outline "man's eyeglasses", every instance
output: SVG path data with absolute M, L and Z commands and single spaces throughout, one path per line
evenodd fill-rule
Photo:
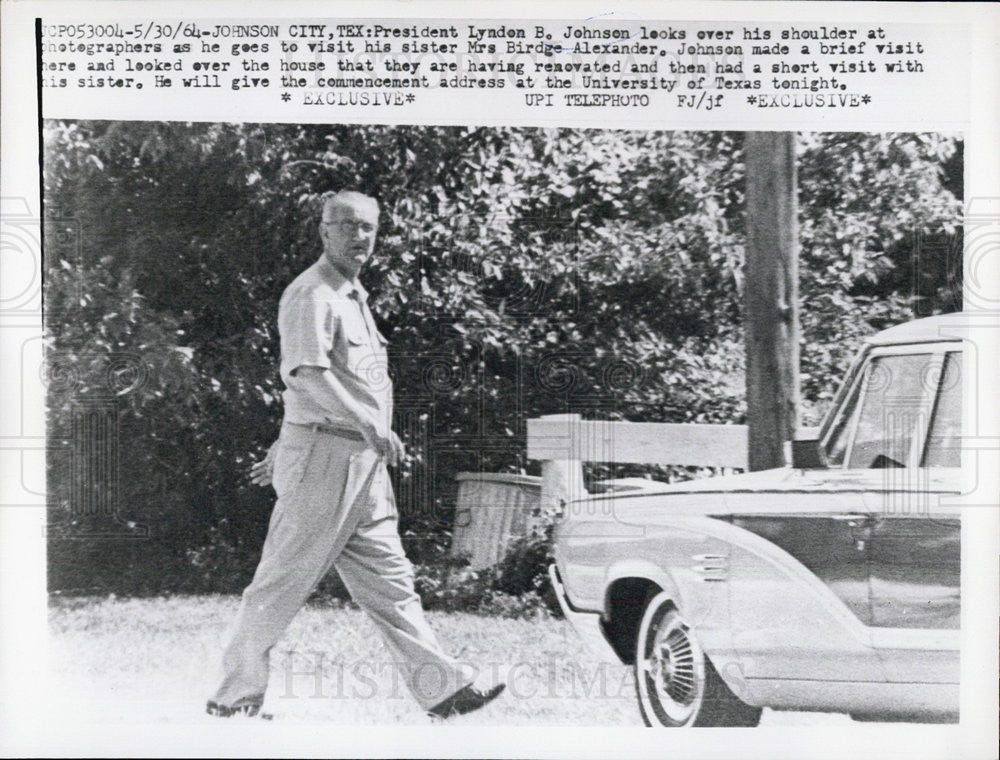
M 357 222 L 349 220 L 345 220 L 327 221 L 325 220 L 321 222 L 323 226 L 334 227 L 342 231 L 352 232 L 360 228 L 363 232 L 370 233 L 375 231 L 375 226 L 369 222 Z

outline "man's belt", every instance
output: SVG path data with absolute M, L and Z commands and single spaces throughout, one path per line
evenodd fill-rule
M 357 430 L 346 426 L 330 423 L 298 423 L 286 421 L 286 424 L 298 427 L 310 429 L 314 432 L 322 432 L 357 441 L 365 441 L 364 436 Z

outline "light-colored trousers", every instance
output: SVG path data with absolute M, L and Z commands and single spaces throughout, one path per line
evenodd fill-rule
M 269 678 L 269 652 L 320 580 L 334 565 L 351 595 L 377 625 L 409 689 L 423 709 L 436 705 L 472 681 L 442 650 L 425 619 L 419 597 L 414 591 L 412 566 L 406 557 L 398 534 L 395 502 L 384 461 L 367 443 L 296 425 L 284 424 L 275 458 L 273 484 L 278 496 L 254 579 L 243 593 L 239 611 L 226 636 L 222 661 L 223 679 L 211 699 L 221 705 L 234 706 L 239 700 L 262 701 Z

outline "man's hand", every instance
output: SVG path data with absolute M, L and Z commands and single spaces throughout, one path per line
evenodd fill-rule
M 266 486 L 272 483 L 274 467 L 274 463 L 279 443 L 277 439 L 271 446 L 263 460 L 252 465 L 249 473 L 251 482 L 259 486 Z
M 391 430 L 383 432 L 374 426 L 367 426 L 361 430 L 367 443 L 375 449 L 380 456 L 385 458 L 390 465 L 396 465 L 401 462 L 405 454 L 404 446 L 400 438 Z
M 405 454 L 405 447 L 401 440 L 395 432 L 389 430 L 389 437 L 391 450 L 388 459 L 390 465 L 398 465 L 404 460 Z

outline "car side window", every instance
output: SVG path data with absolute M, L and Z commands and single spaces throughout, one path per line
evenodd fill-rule
M 928 353 L 886 355 L 873 358 L 863 382 L 863 394 L 857 427 L 848 457 L 848 468 L 874 468 L 905 467 L 909 460 L 913 440 L 920 427 L 926 413 L 925 386 L 926 374 L 932 355 Z
M 960 467 L 961 405 L 961 352 L 948 352 L 946 355 L 928 435 L 928 440 L 921 466 L 932 467 Z

